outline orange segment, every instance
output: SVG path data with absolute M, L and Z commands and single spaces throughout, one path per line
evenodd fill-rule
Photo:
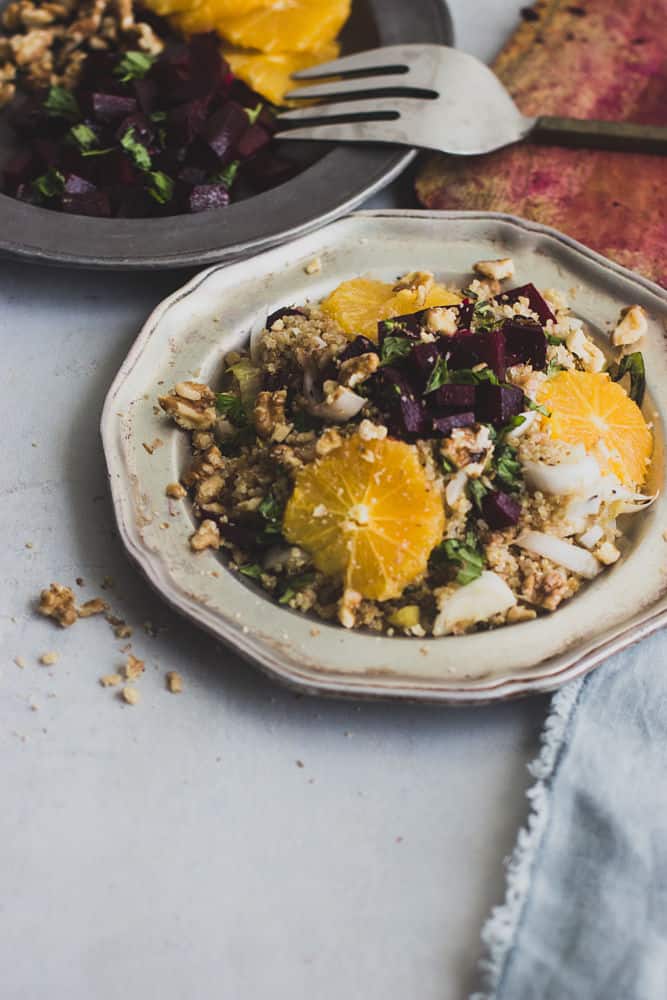
M 210 13 L 214 20 L 237 15 L 245 15 L 255 10 L 272 6 L 273 0 L 146 0 L 145 6 L 161 16 L 166 16 L 183 12 L 193 12 L 204 7 L 210 8 Z
M 377 323 L 381 320 L 411 313 L 423 308 L 455 304 L 459 302 L 460 298 L 440 285 L 434 284 L 428 293 L 425 301 L 419 302 L 417 291 L 406 289 L 394 293 L 392 285 L 372 279 L 356 278 L 341 283 L 322 303 L 322 308 L 334 318 L 346 334 L 352 337 L 362 334 L 373 340 L 377 340 Z
M 254 10 L 249 13 L 226 17 L 218 25 L 218 30 L 223 37 L 236 46 L 258 49 L 264 52 L 289 52 L 315 51 L 334 39 L 349 16 L 350 10 L 350 0 L 282 0 L 265 8 Z
M 639 408 L 620 385 L 612 381 L 607 373 L 589 373 L 577 371 L 563 371 L 544 383 L 537 401 L 546 406 L 552 416 L 545 419 L 552 437 L 568 443 L 582 443 L 587 450 L 595 453 L 604 472 L 613 472 L 625 485 L 641 485 L 645 479 L 653 445 L 652 435 Z
M 285 93 L 296 88 L 299 84 L 291 79 L 292 74 L 311 66 L 330 61 L 338 57 L 340 48 L 336 42 L 330 42 L 315 52 L 295 53 L 288 52 L 271 54 L 248 51 L 227 51 L 223 53 L 228 62 L 233 73 L 268 100 L 275 104 L 282 103 Z
M 388 439 L 365 442 L 355 433 L 332 453 L 305 467 L 298 473 L 294 490 L 286 508 L 283 528 L 286 539 L 310 552 L 317 568 L 328 576 L 342 577 L 346 588 L 351 588 L 366 598 L 382 601 L 399 597 L 405 588 L 425 571 L 432 548 L 441 540 L 445 522 L 443 502 L 434 484 L 428 479 L 414 446 Z

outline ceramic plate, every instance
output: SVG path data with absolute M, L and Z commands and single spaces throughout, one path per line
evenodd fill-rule
M 513 217 L 494 214 L 407 211 L 360 213 L 245 262 L 206 270 L 157 308 L 147 322 L 109 391 L 101 423 L 117 521 L 126 549 L 160 593 L 177 609 L 277 678 L 310 692 L 439 701 L 453 704 L 480 703 L 554 689 L 667 621 L 667 552 L 664 483 L 664 423 L 667 412 L 667 292 L 554 231 Z M 165 484 L 178 479 L 187 462 L 186 435 L 174 428 L 155 406 L 156 396 L 180 380 L 200 377 L 214 385 L 220 374 L 223 355 L 241 344 L 270 311 L 281 305 L 319 299 L 342 280 L 364 273 L 387 280 L 412 269 L 430 269 L 447 282 L 466 283 L 474 260 L 511 255 L 517 267 L 516 284 L 529 282 L 570 291 L 576 314 L 588 322 L 604 344 L 622 306 L 639 302 L 650 314 L 650 330 L 644 345 L 649 389 L 643 409 L 654 425 L 656 448 L 650 490 L 661 489 L 661 497 L 645 515 L 635 515 L 628 554 L 551 616 L 472 635 L 425 639 L 377 637 L 317 622 L 318 635 L 311 634 L 315 621 L 271 602 L 254 584 L 228 572 L 215 552 L 192 553 L 187 543 L 195 523 L 187 504 L 166 499 Z M 308 276 L 304 266 L 316 256 L 323 262 L 320 274 Z M 165 443 L 151 454 L 142 446 L 158 438 Z
M 67 215 L 32 206 L 0 194 L 0 252 L 46 263 L 93 268 L 138 269 L 198 266 L 255 252 L 299 235 L 349 212 L 396 177 L 415 155 L 411 149 L 382 146 L 338 146 L 289 143 L 286 154 L 317 160 L 297 176 L 279 187 L 219 211 L 157 219 L 101 219 Z M 352 16 L 342 34 L 343 50 L 349 52 L 404 42 L 453 42 L 450 16 L 444 0 L 425 0 L 411 5 L 395 0 L 355 0 Z M 10 154 L 10 137 L 0 115 L 0 167 Z

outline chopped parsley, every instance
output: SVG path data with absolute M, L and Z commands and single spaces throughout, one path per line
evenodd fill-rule
M 516 450 L 510 445 L 506 444 L 502 444 L 496 447 L 493 459 L 493 468 L 496 480 L 500 482 L 505 489 L 511 492 L 515 492 L 519 490 L 521 483 L 521 465 L 517 457 Z
M 441 455 L 440 458 L 442 468 L 445 474 L 451 474 L 456 473 L 457 469 L 453 462 L 448 458 L 445 455 Z
M 57 86 L 52 86 L 49 91 L 43 105 L 44 110 L 50 115 L 55 117 L 72 118 L 77 118 L 81 117 L 79 106 L 73 94 L 63 87 Z
M 473 307 L 472 323 L 473 329 L 477 332 L 487 332 L 492 330 L 499 325 L 499 321 L 496 317 L 492 305 L 487 301 L 477 301 Z
M 113 71 L 115 76 L 119 77 L 121 83 L 127 83 L 135 79 L 143 79 L 146 75 L 153 65 L 157 57 L 148 54 L 144 52 L 131 50 L 126 52 L 118 65 Z
M 629 396 L 636 402 L 638 406 L 642 406 L 646 385 L 645 363 L 641 352 L 634 352 L 623 357 L 619 363 L 610 373 L 613 381 L 617 382 L 621 380 L 626 374 L 630 374 L 630 387 Z
M 526 417 L 522 414 L 517 414 L 509 419 L 507 423 L 503 427 L 500 434 L 501 438 L 507 434 L 510 431 L 522 425 L 526 421 Z
M 168 175 L 161 171 L 148 171 L 149 182 L 146 189 L 151 197 L 160 204 L 166 204 L 172 199 L 174 191 L 174 181 Z
M 70 134 L 79 147 L 80 151 L 87 151 L 99 145 L 99 140 L 94 130 L 87 125 L 82 123 L 77 125 L 72 126 L 70 130 Z
M 283 605 L 288 603 L 302 590 L 315 581 L 315 573 L 306 573 L 299 576 L 294 577 L 289 580 L 279 599 L 278 603 Z
M 546 370 L 547 377 L 550 377 L 556 374 L 560 371 L 564 370 L 564 366 L 552 359 L 548 363 Z
M 149 117 L 152 122 L 156 124 L 161 124 L 167 121 L 167 112 L 162 110 L 158 110 L 151 113 Z
M 548 344 L 552 346 L 559 346 L 563 344 L 563 340 L 557 336 L 547 333 L 545 335 Z
M 479 577 L 484 570 L 484 558 L 478 547 L 477 541 L 472 531 L 467 531 L 464 541 L 453 539 L 447 539 L 440 544 L 435 551 L 449 562 L 453 563 L 459 567 L 456 577 L 456 582 L 462 585 L 466 585 Z
M 491 368 L 483 368 L 479 370 L 465 369 L 450 370 L 446 358 L 440 358 L 436 364 L 432 372 L 426 387 L 425 394 L 430 392 L 446 384 L 459 384 L 474 385 L 486 382 L 495 385 L 500 384 L 496 375 Z
M 254 109 L 248 108 L 244 108 L 249 120 L 250 124 L 253 125 L 255 124 L 261 112 L 263 107 L 263 103 L 259 102 Z
M 51 198 L 63 194 L 65 180 L 63 174 L 54 168 L 51 168 L 47 173 L 33 180 L 32 185 L 34 193 L 43 198 Z
M 259 579 L 264 571 L 260 565 L 255 563 L 247 563 L 249 564 L 242 565 L 238 567 L 240 573 L 245 576 L 252 579 Z
M 479 513 L 482 513 L 482 501 L 484 497 L 489 491 L 480 478 L 469 478 L 467 484 L 467 493 L 469 498 Z
M 151 158 L 149 153 L 145 146 L 137 139 L 134 128 L 130 127 L 124 134 L 120 141 L 121 146 L 131 157 L 137 168 L 143 171 L 150 171 L 151 167 Z
M 271 494 L 263 500 L 258 509 L 265 522 L 265 527 L 264 529 L 267 534 L 282 534 L 283 505 Z
M 535 401 L 526 396 L 524 399 L 525 404 L 527 409 L 535 411 L 547 417 L 551 417 L 551 412 L 544 405 L 536 403 Z
M 246 416 L 242 402 L 240 397 L 233 393 L 221 392 L 216 395 L 216 406 L 217 412 L 228 419 L 237 427 L 242 427 L 246 422 Z
M 438 359 L 429 378 L 424 393 L 430 393 L 450 381 L 450 374 L 447 359 L 443 357 Z
M 406 337 L 398 336 L 385 336 L 381 349 L 380 357 L 382 365 L 390 364 L 406 356 L 412 348 L 412 341 Z

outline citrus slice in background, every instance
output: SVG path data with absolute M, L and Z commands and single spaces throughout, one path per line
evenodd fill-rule
M 349 16 L 351 4 L 350 0 L 282 0 L 244 14 L 221 17 L 216 29 L 226 40 L 239 47 L 258 49 L 264 53 L 316 51 L 335 38 Z
M 613 382 L 607 373 L 590 373 L 578 371 L 564 371 L 545 382 L 538 396 L 538 402 L 546 407 L 551 415 L 544 419 L 552 438 L 573 444 L 582 443 L 588 452 L 595 454 L 603 472 L 613 472 L 624 484 L 638 486 L 645 481 L 653 444 L 652 434 L 638 406 L 618 383 Z
M 380 320 L 408 314 L 424 308 L 455 304 L 460 301 L 460 297 L 435 283 L 430 289 L 425 300 L 420 302 L 418 292 L 407 288 L 395 293 L 392 285 L 372 279 L 357 278 L 341 283 L 322 303 L 322 307 L 339 325 L 346 334 L 352 337 L 361 334 L 375 341 L 377 340 L 377 325 Z
M 233 73 L 268 100 L 275 104 L 282 104 L 285 93 L 296 88 L 299 84 L 291 79 L 291 74 L 315 65 L 333 60 L 339 56 L 340 48 L 337 43 L 331 41 L 315 52 L 287 52 L 265 53 L 242 50 L 228 50 L 223 53 Z
M 342 578 L 345 586 L 367 598 L 381 601 L 399 597 L 405 588 L 425 571 L 432 550 L 442 537 L 445 522 L 443 502 L 436 487 L 428 478 L 414 446 L 394 440 L 364 441 L 355 433 L 333 452 L 300 470 L 292 495 L 286 507 L 283 529 L 286 539 L 310 552 L 317 568 L 328 576 Z

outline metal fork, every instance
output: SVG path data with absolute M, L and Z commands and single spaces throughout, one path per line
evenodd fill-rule
M 292 91 L 286 98 L 320 102 L 304 108 L 283 111 L 278 117 L 280 139 L 392 143 L 462 155 L 475 155 L 489 152 L 525 139 L 548 144 L 612 149 L 630 152 L 667 153 L 667 127 L 639 124 L 544 116 L 530 117 L 523 115 L 493 72 L 480 60 L 460 50 L 438 45 L 406 44 L 365 51 L 294 73 L 294 80 L 330 80 Z

